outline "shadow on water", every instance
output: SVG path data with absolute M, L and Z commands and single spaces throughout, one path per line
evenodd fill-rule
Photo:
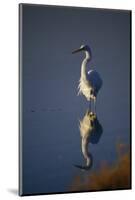
M 87 109 L 84 116 L 80 121 L 79 127 L 81 138 L 81 148 L 83 156 L 86 161 L 86 166 L 80 165 L 75 164 L 74 166 L 80 169 L 85 170 L 90 170 L 92 168 L 93 162 L 93 157 L 91 153 L 89 151 L 89 143 L 94 144 L 99 144 L 97 143 L 101 140 L 100 139 L 103 132 L 103 130 L 102 126 L 99 121 L 97 116 L 88 109 Z

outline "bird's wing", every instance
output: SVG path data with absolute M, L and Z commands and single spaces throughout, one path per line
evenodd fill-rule
M 89 72 L 88 70 L 87 78 L 89 81 L 91 86 L 92 86 L 96 95 L 98 92 L 102 86 L 103 82 L 99 74 L 96 70 L 90 70 Z

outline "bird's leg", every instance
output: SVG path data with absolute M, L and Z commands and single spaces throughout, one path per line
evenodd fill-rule
M 89 112 L 91 112 L 91 99 L 89 102 Z
M 96 116 L 96 96 L 94 99 L 94 113 Z

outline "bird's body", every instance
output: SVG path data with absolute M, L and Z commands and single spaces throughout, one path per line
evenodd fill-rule
M 84 51 L 85 53 L 85 57 L 83 61 L 82 60 L 81 71 L 81 76 L 79 81 L 78 90 L 79 88 L 78 94 L 83 94 L 87 100 L 89 103 L 90 101 L 90 107 L 88 111 L 86 113 L 84 117 L 80 122 L 80 130 L 82 142 L 81 144 L 82 152 L 83 155 L 86 160 L 86 165 L 85 167 L 79 166 L 79 168 L 84 169 L 89 169 L 92 164 L 92 159 L 91 155 L 88 150 L 88 145 L 92 137 L 93 143 L 95 143 L 99 140 L 96 139 L 98 138 L 94 136 L 96 132 L 97 132 L 99 136 L 100 136 L 102 132 L 102 128 L 97 119 L 96 114 L 96 103 L 97 95 L 102 86 L 103 82 L 99 74 L 96 70 L 92 69 L 89 71 L 87 71 L 87 65 L 89 61 L 90 61 L 92 56 L 90 47 L 87 45 L 82 45 L 80 48 L 72 52 L 73 53 Z M 94 113 L 91 112 L 91 101 L 94 101 Z
M 82 139 L 81 143 L 82 153 L 84 157 L 86 160 L 86 167 L 89 168 L 92 166 L 92 161 L 91 154 L 89 152 L 88 148 L 89 142 L 89 138 L 91 134 L 92 130 L 93 132 L 94 126 L 93 126 L 94 124 L 95 116 L 90 114 L 90 113 L 88 110 L 82 120 L 80 120 L 80 126 L 79 126 L 81 138 Z
M 102 86 L 103 82 L 99 74 L 96 70 L 91 70 L 87 72 L 87 65 L 89 61 L 90 61 L 92 56 L 91 55 L 91 50 L 89 46 L 87 45 L 82 45 L 79 49 L 74 51 L 73 53 L 79 52 L 80 51 L 84 51 L 85 53 L 85 57 L 82 63 L 81 68 L 81 76 L 79 81 L 78 90 L 79 88 L 78 94 L 83 94 L 87 100 L 87 101 L 91 102 L 91 100 L 94 100 L 94 104 L 95 106 L 96 102 L 97 95 L 99 91 Z
M 102 127 L 98 120 L 96 115 L 91 113 L 89 110 L 87 110 L 82 120 L 80 120 L 79 127 L 81 138 L 82 139 L 81 144 L 82 153 L 84 157 L 86 160 L 86 167 L 83 168 L 89 169 L 92 165 L 92 156 L 89 151 L 88 147 L 89 143 L 95 144 L 98 143 L 103 131 Z
M 82 75 L 79 81 L 78 90 L 79 88 L 78 94 L 82 94 L 86 97 L 87 101 L 94 100 L 97 96 L 98 92 L 100 89 L 102 85 L 102 79 L 100 77 L 99 73 L 95 70 L 91 70 L 87 72 L 86 73 L 86 79 L 85 77 L 84 79 Z

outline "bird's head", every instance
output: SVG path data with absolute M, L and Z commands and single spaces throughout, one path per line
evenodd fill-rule
M 73 54 L 81 51 L 86 51 L 90 53 L 91 55 L 91 50 L 89 46 L 87 45 L 81 45 L 80 48 L 77 49 L 72 52 Z

